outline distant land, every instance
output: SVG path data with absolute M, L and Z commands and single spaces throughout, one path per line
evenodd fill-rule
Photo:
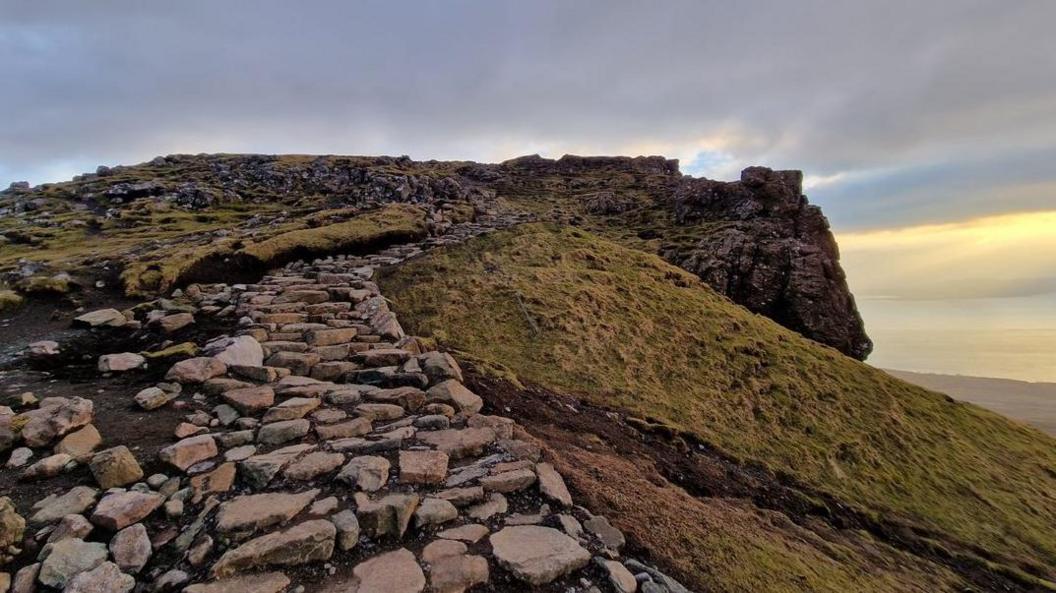
M 1051 435 L 1056 435 L 1056 383 L 1038 382 L 1039 383 L 1005 379 L 914 372 L 884 369 L 888 373 L 900 379 L 934 391 L 945 393 L 956 399 L 973 403 L 1014 419 L 1026 422 Z

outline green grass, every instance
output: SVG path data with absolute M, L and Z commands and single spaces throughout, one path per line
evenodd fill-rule
M 951 544 L 976 547 L 1005 565 L 1024 567 L 1052 579 L 1056 570 L 1056 441 L 1032 429 L 976 407 L 915 387 L 806 339 L 717 295 L 694 277 L 651 256 L 573 229 L 531 225 L 436 252 L 395 269 L 381 278 L 384 293 L 394 300 L 406 328 L 530 381 L 657 420 L 692 433 L 741 461 L 759 463 L 886 521 L 900 520 L 935 533 Z
M 12 290 L 0 290 L 0 312 L 16 309 L 23 304 L 24 300 L 22 297 Z
M 265 264 L 271 265 L 293 259 L 341 252 L 366 247 L 381 242 L 401 240 L 412 240 L 425 235 L 425 212 L 417 207 L 400 204 L 395 204 L 356 217 L 347 221 L 318 227 L 287 232 L 257 243 L 250 244 L 238 252 L 252 257 Z
M 126 266 L 121 277 L 127 295 L 146 296 L 165 292 L 187 281 L 200 266 L 223 265 L 222 260 L 230 257 L 235 263 L 230 265 L 253 265 L 261 269 L 277 266 L 292 260 L 352 250 L 380 243 L 415 239 L 425 234 L 425 212 L 412 206 L 397 204 L 354 216 L 347 212 L 330 211 L 318 213 L 307 218 L 322 226 L 287 230 L 292 226 L 304 226 L 301 222 L 279 228 L 282 232 L 271 231 L 268 238 L 243 245 L 241 240 L 232 238 L 216 243 L 179 249 L 137 259 Z M 349 219 L 329 224 L 321 223 L 329 216 Z

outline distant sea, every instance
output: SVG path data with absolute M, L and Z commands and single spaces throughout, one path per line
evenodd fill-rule
M 1056 382 L 1056 299 L 1049 295 L 1042 297 L 995 299 L 935 300 L 918 301 L 908 300 L 859 299 L 859 305 L 868 333 L 875 343 L 874 351 L 867 362 L 876 367 L 922 372 L 1013 379 L 1036 382 Z

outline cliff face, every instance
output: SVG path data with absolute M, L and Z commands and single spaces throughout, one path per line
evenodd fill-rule
M 774 171 L 760 166 L 744 169 L 739 182 L 726 183 L 702 179 L 683 179 L 674 195 L 675 218 L 681 224 L 696 221 L 725 222 L 723 227 L 704 237 L 690 250 L 662 254 L 671 262 L 696 274 L 717 290 L 751 310 L 765 315 L 787 327 L 859 359 L 864 359 L 872 348 L 840 264 L 837 245 L 825 217 L 817 206 L 810 205 L 801 192 L 802 174 L 798 171 Z
M 419 204 L 432 213 L 431 229 L 442 233 L 445 223 L 443 212 L 460 203 L 479 213 L 505 208 L 526 209 L 538 217 L 587 226 L 624 238 L 695 274 L 733 301 L 852 357 L 864 359 L 872 349 L 839 263 L 837 246 L 823 214 L 802 195 L 800 172 L 747 168 L 738 182 L 722 182 L 680 175 L 677 161 L 658 157 L 564 157 L 554 160 L 532 155 L 497 164 L 463 162 L 413 161 L 406 157 L 380 157 L 232 155 L 170 155 L 136 166 L 104 167 L 66 183 L 29 188 L 17 183 L 0 195 L 0 211 L 32 219 L 64 207 L 95 215 L 87 224 L 94 228 L 108 221 L 132 233 L 145 203 L 204 214 L 229 208 L 252 209 L 252 203 L 287 208 L 270 220 L 277 225 L 293 217 L 349 207 L 360 209 L 395 202 Z M 12 243 L 26 240 L 26 228 L 1 229 Z M 53 233 L 55 217 L 43 217 L 42 227 Z

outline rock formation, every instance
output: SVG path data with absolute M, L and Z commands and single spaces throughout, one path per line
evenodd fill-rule
M 872 349 L 839 262 L 838 250 L 824 215 L 801 192 L 801 172 L 748 167 L 737 182 L 723 182 L 680 175 L 677 161 L 658 157 L 564 157 L 554 160 L 532 155 L 496 164 L 461 162 L 413 161 L 406 157 L 315 157 L 252 155 L 170 155 L 137 166 L 104 168 L 68 183 L 30 188 L 18 183 L 0 194 L 0 213 L 38 214 L 49 206 L 44 196 L 59 197 L 80 207 L 116 219 L 137 202 L 154 200 L 177 208 L 201 212 L 235 202 L 275 202 L 318 209 L 351 207 L 364 208 L 393 202 L 423 205 L 433 213 L 433 231 L 441 231 L 452 223 L 436 212 L 460 203 L 478 214 L 501 207 L 523 207 L 544 219 L 591 223 L 659 243 L 656 252 L 667 261 L 694 273 L 727 297 L 792 329 L 855 358 L 864 359 Z M 14 229 L 5 236 L 12 243 L 38 240 Z M 645 220 L 663 220 L 659 225 L 644 225 Z M 22 276 L 37 272 L 23 266 Z M 555 207 L 550 201 L 557 198 L 565 206 Z

